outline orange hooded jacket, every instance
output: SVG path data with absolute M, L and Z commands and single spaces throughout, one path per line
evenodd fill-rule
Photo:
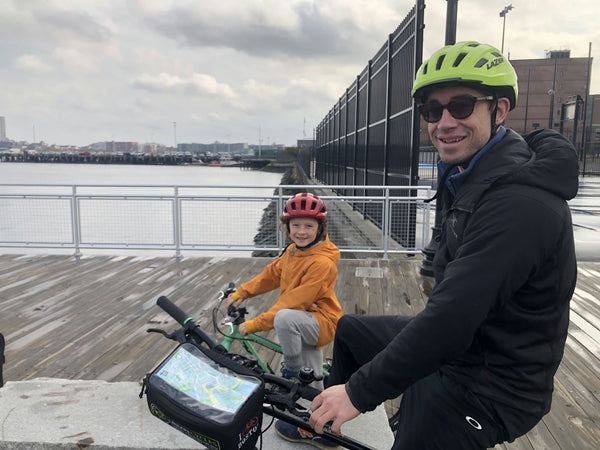
M 259 331 L 266 331 L 272 329 L 276 313 L 283 309 L 296 309 L 310 312 L 316 319 L 319 325 L 319 338 L 316 348 L 319 349 L 333 340 L 338 320 L 343 313 L 334 291 L 337 274 L 337 264 L 340 258 L 339 249 L 327 238 L 308 250 L 297 249 L 295 244 L 289 245 L 284 254 L 265 268 L 263 272 L 248 282 L 241 285 L 233 295 L 234 300 L 245 299 L 280 288 L 280 295 L 278 301 L 266 312 L 251 320 L 245 322 L 247 333 L 253 333 Z

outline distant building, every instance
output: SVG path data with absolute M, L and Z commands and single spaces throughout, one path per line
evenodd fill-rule
M 190 152 L 195 154 L 199 153 L 203 151 L 201 147 L 202 145 L 203 144 L 195 143 L 178 143 L 177 146 L 177 151 L 182 152 Z
M 300 149 L 306 149 L 310 150 L 310 149 L 314 148 L 315 142 L 313 139 L 305 139 L 301 140 L 297 140 L 297 147 Z
M 0 116 L 0 142 L 3 142 L 7 140 L 6 133 L 5 121 L 5 117 L 4 116 Z
M 137 142 L 124 142 L 110 141 L 106 141 L 105 146 L 106 144 L 106 152 L 113 153 L 132 153 L 137 151 L 138 146 Z
M 518 106 L 510 112 L 506 120 L 506 125 L 519 133 L 525 133 L 541 128 L 551 128 L 559 131 L 561 127 L 563 105 L 567 104 L 571 98 L 578 95 L 583 99 L 585 98 L 588 75 L 588 58 L 571 58 L 569 50 L 548 51 L 545 59 L 510 60 L 517 73 L 518 79 Z
M 192 143 L 182 143 L 177 145 L 177 150 L 181 152 L 190 152 L 195 154 L 202 153 L 238 154 L 248 154 L 248 143 L 224 143 L 216 141 L 210 144 Z

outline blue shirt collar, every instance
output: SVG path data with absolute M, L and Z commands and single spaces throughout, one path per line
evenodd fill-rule
M 446 163 L 440 160 L 438 163 L 438 172 L 442 175 L 449 169 L 452 171 L 446 179 L 446 185 L 452 194 L 455 195 L 466 179 L 476 163 L 486 152 L 503 138 L 507 131 L 502 125 L 496 134 L 489 140 L 485 146 L 474 155 L 466 169 L 460 172 L 457 166 Z

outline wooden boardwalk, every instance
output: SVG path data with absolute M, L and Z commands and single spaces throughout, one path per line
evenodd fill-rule
M 4 382 L 44 377 L 117 381 L 139 381 L 174 347 L 174 343 L 154 334 L 146 334 L 147 327 L 175 328 L 174 322 L 154 304 L 160 295 L 166 295 L 185 311 L 197 317 L 204 329 L 212 331 L 211 312 L 216 303 L 216 293 L 230 282 L 238 284 L 259 273 L 270 260 L 261 258 L 156 258 L 99 256 L 76 259 L 69 256 L 34 256 L 0 255 L 0 330 L 7 340 Z M 600 263 L 580 263 L 578 285 L 572 302 L 570 330 L 563 361 L 556 376 L 553 409 L 534 430 L 511 444 L 498 445 L 496 449 L 599 449 L 600 442 Z M 400 258 L 386 261 L 378 259 L 341 260 L 336 291 L 346 313 L 364 314 L 414 314 L 422 310 L 432 286 L 432 280 L 419 274 L 420 260 Z M 277 298 L 275 292 L 248 301 L 251 315 L 263 310 Z M 390 414 L 396 408 L 397 400 L 386 405 Z M 278 358 L 271 360 L 272 367 L 278 367 Z

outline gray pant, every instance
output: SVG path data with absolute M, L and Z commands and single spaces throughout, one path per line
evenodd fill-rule
M 322 377 L 323 373 L 323 352 L 315 348 L 319 338 L 319 326 L 317 321 L 311 313 L 304 311 L 288 309 L 284 309 L 277 312 L 274 321 L 274 325 L 283 353 L 283 358 L 286 369 L 295 374 L 305 367 L 313 368 L 315 376 Z M 323 381 L 311 383 L 311 386 L 319 389 L 323 389 Z

